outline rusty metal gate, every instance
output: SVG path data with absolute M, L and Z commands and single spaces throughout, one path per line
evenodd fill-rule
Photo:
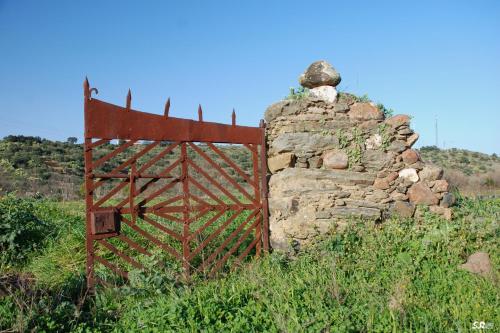
M 269 249 L 265 134 L 265 125 L 262 120 L 259 127 L 237 126 L 234 110 L 231 125 L 203 121 L 201 105 L 198 109 L 198 121 L 169 117 L 170 99 L 166 103 L 163 116 L 132 110 L 130 90 L 124 108 L 91 97 L 98 89 L 90 88 L 87 78 L 84 84 L 85 142 L 84 147 L 85 169 L 86 228 L 87 265 L 86 270 L 88 287 L 93 288 L 96 283 L 105 284 L 127 280 L 130 269 L 146 270 L 144 259 L 154 257 L 159 265 L 176 262 L 185 277 L 195 274 L 212 275 L 222 269 L 227 269 L 252 254 L 258 256 Z

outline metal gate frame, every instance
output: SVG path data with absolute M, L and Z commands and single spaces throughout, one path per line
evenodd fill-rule
M 122 223 L 126 225 L 155 245 L 167 252 L 182 262 L 185 275 L 189 276 L 193 268 L 189 263 L 197 249 L 191 251 L 189 243 L 193 236 L 189 226 L 193 219 L 191 213 L 198 212 L 198 216 L 208 211 L 229 211 L 240 212 L 246 210 L 252 210 L 250 216 L 256 220 L 245 232 L 244 237 L 253 229 L 255 233 L 253 242 L 240 254 L 239 259 L 246 257 L 254 247 L 257 256 L 269 250 L 269 220 L 267 192 L 267 167 L 266 156 L 265 123 L 261 119 L 259 127 L 236 126 L 236 116 L 233 109 L 231 125 L 203 121 L 202 108 L 198 107 L 198 121 L 173 117 L 169 116 L 170 98 L 165 105 L 164 115 L 159 115 L 131 110 L 131 91 L 127 95 L 125 108 L 92 98 L 92 93 L 98 93 L 97 88 L 91 88 L 86 77 L 84 84 L 84 113 L 85 121 L 84 138 L 86 222 L 86 242 L 87 256 L 86 271 L 88 288 L 93 289 L 96 283 L 107 284 L 95 275 L 95 264 L 99 263 L 127 280 L 128 272 L 96 253 L 96 244 L 101 246 L 136 268 L 144 268 L 136 260 L 114 246 L 107 239 L 115 237 L 142 254 L 148 254 L 145 248 L 121 232 L 120 227 Z M 135 187 L 136 181 L 148 179 L 146 185 L 168 177 L 168 170 L 155 174 L 147 174 L 147 165 L 137 168 L 136 160 L 161 142 L 170 142 L 169 146 L 160 154 L 146 163 L 150 166 L 175 147 L 180 147 L 181 155 L 175 164 L 181 168 L 181 176 L 171 181 L 182 184 L 182 206 L 161 206 L 162 214 L 183 224 L 183 231 L 179 239 L 182 244 L 182 253 L 160 242 L 151 234 L 136 226 L 136 219 L 151 211 L 133 200 L 146 189 Z M 251 199 L 249 205 L 237 201 L 231 204 L 224 203 L 218 200 L 217 204 L 210 204 L 191 195 L 189 191 L 189 182 L 198 183 L 189 173 L 190 168 L 197 168 L 197 172 L 204 172 L 188 157 L 187 148 L 197 153 L 234 186 Z M 240 144 L 248 148 L 252 155 L 253 179 L 221 152 L 214 143 Z M 97 167 L 125 150 L 140 140 L 151 142 L 142 150 L 107 173 L 98 173 Z M 247 192 L 204 152 L 194 142 L 204 143 L 238 173 L 254 190 L 253 195 Z M 212 274 L 220 269 L 234 250 L 234 246 L 219 260 L 213 259 L 220 255 L 231 239 L 235 239 L 232 234 L 218 249 L 220 253 L 211 255 Z M 94 160 L 93 152 L 96 148 L 115 139 L 124 140 L 113 152 Z M 119 180 L 120 184 L 96 202 L 94 190 L 109 180 Z M 128 198 L 119 204 L 104 207 L 100 206 L 119 191 L 129 187 Z M 232 195 L 213 179 L 214 185 L 227 195 Z M 158 230 L 171 234 L 172 231 L 155 223 Z M 207 195 L 217 201 L 217 197 L 209 189 L 204 189 Z M 193 206 L 190 198 L 198 200 L 201 205 Z M 181 219 L 164 212 L 183 214 Z M 252 219 L 247 218 L 237 229 L 243 230 L 243 225 Z M 206 224 L 216 221 L 211 218 Z M 129 220 L 123 214 L 131 215 Z M 161 192 L 161 188 L 155 192 Z

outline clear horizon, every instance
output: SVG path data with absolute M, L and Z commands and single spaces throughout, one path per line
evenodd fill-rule
M 348 3 L 337 1 L 317 1 L 312 4 L 297 1 L 277 2 L 254 1 L 250 3 L 186 1 L 181 3 L 153 1 L 141 4 L 130 1 L 52 1 L 48 2 L 0 0 L 0 42 L 3 47 L 0 65 L 0 137 L 11 135 L 32 135 L 62 141 L 75 135 L 81 143 L 83 131 L 83 79 L 88 76 L 91 86 L 99 89 L 98 99 L 124 106 L 128 88 L 132 89 L 132 108 L 161 115 L 167 97 L 172 99 L 171 116 L 196 119 L 198 103 L 203 106 L 205 121 L 230 123 L 232 108 L 236 109 L 238 124 L 257 126 L 267 106 L 285 97 L 291 87 L 298 87 L 298 77 L 311 62 L 322 59 L 329 61 L 343 77 L 339 90 L 367 96 L 399 113 L 412 115 L 412 128 L 421 135 L 416 147 L 435 145 L 435 122 L 437 117 L 440 148 L 460 148 L 491 154 L 500 152 L 500 42 L 500 3 L 493 1 L 421 1 L 417 3 L 353 1 Z

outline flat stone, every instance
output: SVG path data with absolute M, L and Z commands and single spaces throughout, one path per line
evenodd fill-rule
M 407 169 L 403 169 L 398 173 L 398 177 L 410 181 L 414 183 L 418 181 L 419 179 L 419 177 L 416 170 L 412 168 L 405 168 Z
M 419 154 L 414 150 L 412 149 L 406 149 L 402 154 L 402 158 L 404 163 L 408 164 L 412 164 L 420 160 Z
M 309 96 L 316 98 L 320 100 L 325 101 L 329 103 L 334 103 L 336 102 L 338 93 L 335 87 L 329 86 L 320 86 L 309 90 Z
M 357 125 L 360 129 L 365 130 L 372 130 L 376 128 L 379 125 L 380 121 L 381 120 L 368 120 L 362 122 Z
M 328 169 L 346 169 L 348 166 L 348 156 L 344 151 L 340 150 L 329 150 L 331 151 L 326 151 L 323 155 L 323 165 Z
M 419 135 L 418 133 L 414 133 L 406 139 L 406 144 L 408 147 L 412 147 L 415 144 L 419 137 Z
M 431 165 L 427 165 L 419 172 L 419 176 L 421 180 L 426 181 L 428 182 L 437 180 L 442 178 L 443 173 L 443 169 L 437 166 Z
M 488 253 L 484 252 L 476 252 L 469 256 L 466 263 L 459 266 L 459 268 L 463 269 L 472 273 L 482 275 L 480 276 L 488 277 L 492 275 L 493 269 Z
M 372 220 L 379 220 L 381 217 L 381 212 L 379 208 L 356 207 L 341 206 L 337 207 L 336 205 L 331 211 L 331 216 L 334 217 L 340 218 L 359 217 Z
M 409 218 L 413 216 L 415 211 L 415 205 L 411 203 L 402 201 L 395 201 L 393 205 L 391 211 L 393 214 L 404 218 Z
M 385 199 L 389 197 L 389 196 L 386 192 L 382 190 L 377 189 L 373 191 L 372 195 L 373 199 L 377 200 L 377 201 Z
M 390 186 L 388 180 L 384 178 L 376 178 L 373 185 L 374 188 L 384 190 L 389 188 Z
M 375 175 L 367 172 L 362 173 L 352 172 L 345 170 L 306 169 L 288 168 L 271 176 L 269 183 L 272 193 L 280 193 L 290 195 L 311 192 L 334 192 L 338 190 L 338 185 L 372 185 L 375 179 Z
M 321 168 L 323 162 L 322 158 L 318 156 L 313 156 L 315 157 L 312 157 L 307 160 L 310 169 L 311 168 Z
M 406 143 L 402 141 L 398 140 L 396 140 L 391 143 L 387 149 L 389 151 L 400 153 L 406 150 Z
M 350 118 L 357 121 L 376 120 L 383 120 L 384 114 L 372 103 L 365 103 L 359 102 L 352 105 L 348 114 Z
M 347 113 L 345 112 L 349 111 L 349 105 L 346 103 L 340 102 L 338 102 L 334 105 L 333 110 L 336 113 Z
M 417 204 L 421 204 L 430 206 L 437 205 L 439 200 L 434 194 L 427 186 L 422 183 L 415 183 L 410 187 L 408 191 L 408 195 L 410 202 Z
M 365 166 L 367 170 L 372 170 L 379 171 L 391 165 L 393 157 L 393 155 L 379 150 L 365 150 L 362 156 L 361 163 Z
M 398 115 L 396 115 L 385 120 L 385 123 L 391 126 L 396 128 L 400 126 L 407 125 L 409 125 L 410 121 L 410 117 L 408 115 L 404 115 L 400 114 Z
M 276 173 L 276 172 L 288 167 L 291 166 L 293 161 L 294 155 L 293 153 L 283 153 L 269 158 L 268 161 L 268 167 L 271 172 L 272 173 Z
M 301 104 L 296 101 L 284 100 L 285 101 L 280 101 L 269 106 L 266 110 L 264 116 L 265 121 L 269 124 L 271 121 L 280 116 L 286 116 L 296 114 L 300 109 L 299 105 Z
M 390 197 L 395 201 L 408 201 L 408 196 L 405 194 L 401 193 L 397 191 L 395 191 L 391 193 Z
M 413 132 L 414 131 L 409 128 L 406 128 L 398 130 L 398 134 L 402 136 L 408 136 L 412 134 Z
M 307 110 L 307 112 L 315 114 L 323 114 L 327 112 L 325 109 L 318 107 L 309 107 Z M 318 118 L 321 119 L 321 117 Z
M 333 135 L 323 135 L 315 133 L 314 134 L 308 133 L 302 133 L 284 133 L 277 136 L 270 144 L 270 153 L 274 154 L 286 152 L 315 152 L 338 147 L 339 142 L 337 137 Z
M 313 88 L 321 86 L 336 86 L 341 82 L 341 78 L 338 72 L 334 69 L 332 65 L 325 61 L 321 60 L 322 61 L 317 61 L 311 64 L 303 74 L 299 78 L 299 83 L 304 87 L 309 88 Z

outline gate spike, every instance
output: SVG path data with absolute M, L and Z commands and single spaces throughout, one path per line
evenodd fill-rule
M 169 115 L 170 103 L 170 97 L 169 97 L 165 105 L 164 111 L 164 115 L 167 119 Z
M 90 99 L 90 87 L 89 82 L 87 77 L 86 75 L 83 85 L 84 91 L 84 95 L 85 99 Z
M 130 88 L 129 88 L 126 100 L 126 108 L 129 112 L 131 108 L 131 101 L 132 95 L 131 97 L 131 92 Z
M 203 122 L 202 108 L 200 103 L 199 105 L 198 110 L 198 120 L 201 122 Z
M 236 115 L 235 110 L 233 107 L 232 116 L 232 126 L 236 126 Z

